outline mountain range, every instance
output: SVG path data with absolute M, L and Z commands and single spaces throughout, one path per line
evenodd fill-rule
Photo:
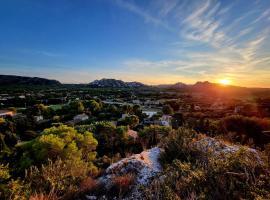
M 217 83 L 212 83 L 207 81 L 201 82 L 200 81 L 194 84 L 187 84 L 180 82 L 173 84 L 149 85 L 144 84 L 139 82 L 126 82 L 121 80 L 113 79 L 108 79 L 104 78 L 102 79 L 93 81 L 87 84 L 72 84 L 75 85 L 81 85 L 85 87 L 96 88 L 158 88 L 163 89 L 183 91 L 204 92 L 214 93 L 216 92 L 220 93 L 221 92 L 226 93 L 229 91 L 234 93 L 250 91 L 270 91 L 266 88 L 249 88 L 229 85 L 227 86 L 223 86 Z M 57 86 L 66 85 L 68 84 L 63 84 L 56 80 L 52 80 L 44 78 L 34 77 L 30 77 L 10 75 L 0 75 L 0 86 L 26 85 L 29 86 L 33 85 L 34 86 L 40 85 L 41 86 Z
M 0 75 L 0 85 L 2 86 L 9 85 L 7 86 L 16 85 L 42 85 L 46 86 L 55 85 L 60 85 L 62 84 L 58 81 L 56 80 L 44 79 L 46 78 L 32 77 L 19 76 L 11 75 Z
M 89 83 L 89 86 L 92 87 L 100 87 L 107 88 L 105 87 L 120 88 L 135 88 L 147 86 L 142 83 L 138 82 L 125 82 L 121 80 L 111 79 L 105 79 L 105 78 L 100 80 L 96 80 L 94 81 Z

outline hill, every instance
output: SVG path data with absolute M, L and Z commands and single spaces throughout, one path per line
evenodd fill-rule
M 157 85 L 158 88 L 171 89 L 181 89 L 186 88 L 189 86 L 187 84 L 180 82 L 178 82 L 174 84 L 165 84 Z
M 14 85 L 49 85 L 61 85 L 61 83 L 60 82 L 56 80 L 52 80 L 43 78 L 35 77 L 16 76 L 14 75 L 0 75 L 0 85 L 2 86 L 9 85 L 7 86 Z
M 89 84 L 90 87 L 104 87 L 121 88 L 135 88 L 147 86 L 139 82 L 125 82 L 121 80 L 111 79 L 104 79 L 106 78 L 100 80 L 96 80 L 90 83 Z

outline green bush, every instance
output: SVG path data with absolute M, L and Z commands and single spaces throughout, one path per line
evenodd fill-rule
M 20 160 L 20 168 L 23 169 L 29 168 L 32 165 L 40 166 L 42 164 L 46 163 L 50 159 L 53 161 L 60 157 L 63 161 L 68 160 L 81 160 L 88 163 L 92 163 L 95 158 L 96 154 L 95 150 L 98 143 L 91 133 L 87 131 L 82 134 L 77 132 L 74 128 L 65 125 L 61 125 L 57 127 L 52 127 L 44 130 L 41 135 L 33 140 L 29 141 L 18 146 L 20 148 L 24 151 Z
M 270 176 L 268 163 L 260 152 L 252 151 L 245 147 L 240 147 L 239 149 L 225 155 L 216 153 L 214 148 L 212 151 L 210 145 L 206 152 L 195 145 L 205 136 L 198 135 L 191 130 L 182 128 L 175 131 L 162 141 L 162 145 L 164 148 L 164 153 L 160 156 L 164 169 L 162 175 L 155 180 L 149 187 L 144 190 L 144 195 L 148 197 L 156 193 L 157 187 L 161 193 L 156 194 L 156 199 L 164 199 L 168 192 L 173 198 L 188 199 L 270 199 Z

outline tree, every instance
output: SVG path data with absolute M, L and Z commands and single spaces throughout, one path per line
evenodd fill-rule
M 86 102 L 85 101 L 85 105 L 92 113 L 96 113 L 100 112 L 102 107 L 100 103 L 99 103 L 95 100 L 90 100 Z
M 80 101 L 74 101 L 70 103 L 71 112 L 78 114 L 78 113 L 82 113 L 84 110 L 84 106 L 82 102 Z
M 61 118 L 60 116 L 56 115 L 54 116 L 53 117 L 53 121 L 56 122 L 60 122 Z
M 162 110 L 165 115 L 169 115 L 173 114 L 173 110 L 171 106 L 169 105 L 164 105 Z
M 263 145 L 265 141 L 261 138 L 263 138 L 262 131 L 265 130 L 269 130 L 270 126 L 270 120 L 265 119 L 261 119 L 254 117 L 246 117 L 238 115 L 233 115 L 235 116 L 231 116 L 224 118 L 221 122 L 221 129 L 222 127 L 224 133 L 227 134 L 230 132 L 236 134 L 234 139 L 239 142 L 246 144 L 247 143 L 249 139 L 253 139 L 255 144 L 258 145 Z
M 146 148 L 150 147 L 159 143 L 162 138 L 168 136 L 171 132 L 172 131 L 171 127 L 168 127 L 156 125 L 150 125 L 149 127 L 145 127 L 142 131 L 139 132 L 140 141 L 144 148 Z
M 87 131 L 82 134 L 77 132 L 74 128 L 65 125 L 61 125 L 57 127 L 52 127 L 44 130 L 39 137 L 35 138 L 35 139 L 25 143 L 20 146 L 23 150 L 23 155 L 20 163 L 22 168 L 26 168 L 30 167 L 30 164 L 39 165 L 48 161 L 48 159 L 55 161 L 58 157 L 64 161 L 71 160 L 80 160 L 91 163 L 95 158 L 96 153 L 95 150 L 98 143 L 96 139 L 93 136 L 93 134 Z
M 133 110 L 132 106 L 131 106 L 127 104 L 126 104 L 122 106 L 122 113 L 127 114 L 131 114 Z
M 36 104 L 35 106 L 34 104 L 33 110 L 33 114 L 36 115 L 42 115 L 45 111 L 46 113 L 47 108 L 48 107 L 43 104 Z
M 49 107 L 44 105 L 45 104 L 38 104 L 34 105 L 34 106 L 30 114 L 31 115 L 43 115 L 45 119 L 46 118 L 51 118 L 54 114 L 55 113 L 54 110 Z
M 170 101 L 166 101 L 165 104 L 170 105 L 173 109 L 174 111 L 178 111 L 180 106 L 180 105 L 179 101 L 171 100 Z
M 179 127 L 183 125 L 184 120 L 183 115 L 182 113 L 176 113 L 173 115 L 172 122 L 172 126 L 174 129 L 178 129 Z
M 125 116 L 124 123 L 130 127 L 131 128 L 132 128 L 136 127 L 139 123 L 139 118 L 135 115 L 131 115 L 126 117 Z
M 109 122 L 103 121 L 99 121 L 101 122 L 96 122 L 90 125 L 92 130 L 99 143 L 98 147 L 98 151 L 99 155 L 103 155 L 107 152 L 111 152 L 113 151 L 116 134 L 116 126 L 113 124 Z

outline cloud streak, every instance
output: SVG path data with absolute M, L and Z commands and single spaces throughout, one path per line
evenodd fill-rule
M 248 9 L 231 18 L 231 12 L 236 12 L 238 8 L 235 1 L 230 5 L 224 6 L 222 1 L 211 0 L 197 1 L 193 1 L 183 4 L 176 0 L 161 4 L 159 0 L 157 5 L 153 6 L 156 10 L 150 8 L 143 10 L 136 5 L 131 3 L 121 5 L 126 9 L 141 16 L 147 21 L 162 26 L 166 23 L 166 29 L 173 30 L 178 36 L 178 40 L 167 45 L 171 47 L 171 52 L 182 52 L 178 57 L 174 54 L 175 59 L 152 60 L 139 58 L 127 60 L 122 63 L 125 67 L 136 70 L 138 72 L 142 70 L 147 70 L 153 73 L 179 74 L 179 77 L 193 77 L 197 79 L 203 78 L 216 79 L 215 77 L 230 76 L 237 83 L 243 83 L 253 79 L 254 74 L 263 74 L 262 78 L 265 80 L 265 84 L 270 85 L 270 54 L 269 49 L 266 49 L 265 45 L 270 44 L 269 29 L 270 8 L 260 8 L 260 2 L 254 2 L 253 9 Z M 199 49 L 200 45 L 206 45 L 207 51 Z M 190 48 L 186 49 L 182 44 L 191 44 Z M 155 16 L 149 13 L 160 13 Z M 123 0 L 117 2 L 123 4 Z M 169 16 L 175 16 L 173 19 Z M 263 56 L 261 52 L 265 52 Z

